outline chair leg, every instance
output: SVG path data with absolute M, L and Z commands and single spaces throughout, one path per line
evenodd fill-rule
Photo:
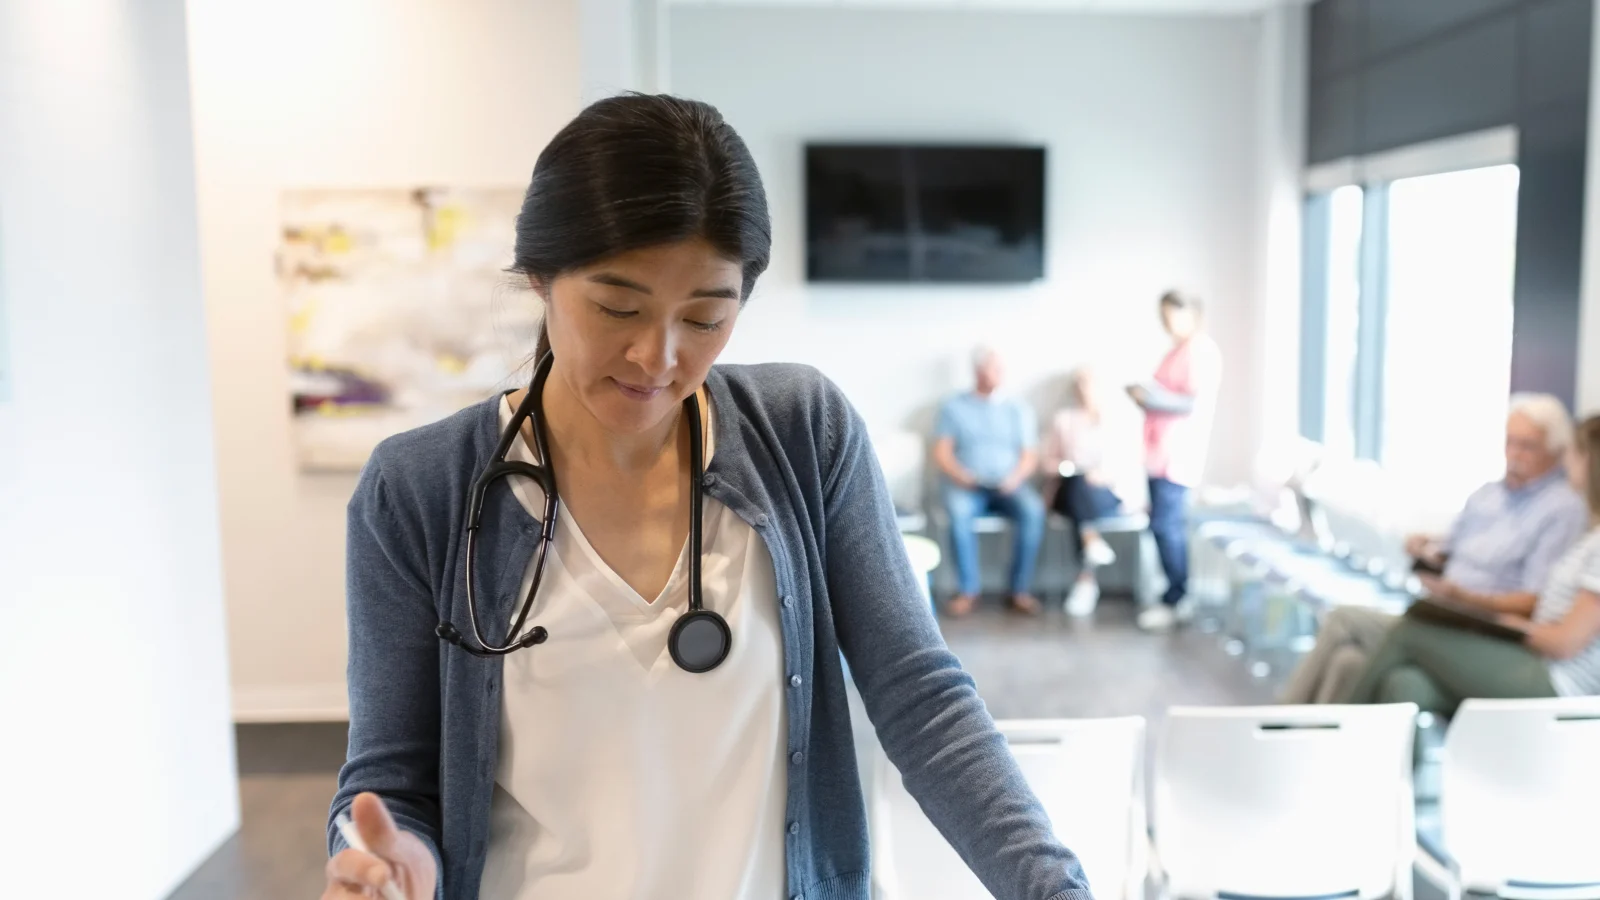
M 1445 892 L 1448 900 L 1461 900 L 1463 893 L 1459 875 L 1453 864 L 1436 858 L 1424 848 L 1418 846 L 1415 861 L 1415 872 L 1420 875 L 1427 881 Z
M 1135 597 L 1140 609 L 1152 605 L 1156 602 L 1156 561 L 1157 556 L 1153 535 L 1147 530 L 1141 532 L 1136 542 L 1135 577 Z

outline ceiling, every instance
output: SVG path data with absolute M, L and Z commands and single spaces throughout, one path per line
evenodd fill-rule
M 1072 12 L 1190 15 L 1246 15 L 1281 6 L 1308 5 L 1312 0 L 665 0 L 680 5 L 726 6 L 841 7 L 883 9 L 888 8 L 911 9 L 954 8 L 978 10 L 1042 10 Z

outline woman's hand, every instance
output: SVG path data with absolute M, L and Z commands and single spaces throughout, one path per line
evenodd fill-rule
M 1501 626 L 1521 632 L 1526 635 L 1531 625 L 1530 619 L 1511 613 L 1500 612 L 1495 615 L 1495 620 Z
M 377 795 L 364 792 L 354 800 L 350 811 L 353 824 L 370 852 L 346 849 L 329 860 L 326 869 L 327 884 L 321 900 L 354 900 L 358 898 L 383 898 L 382 887 L 386 880 L 392 881 L 407 900 L 431 900 L 435 895 L 438 875 L 434 857 L 420 839 L 398 827 Z
M 1455 584 L 1443 578 L 1427 574 L 1419 575 L 1419 580 L 1427 596 L 1444 601 L 1462 601 Z

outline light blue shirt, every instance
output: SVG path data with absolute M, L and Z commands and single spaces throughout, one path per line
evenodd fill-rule
M 1471 592 L 1495 594 L 1522 592 L 1537 594 L 1544 590 L 1553 566 L 1588 531 L 1589 515 L 1583 498 L 1571 488 L 1561 467 L 1516 490 L 1499 481 L 1491 482 L 1472 494 L 1452 528 L 1445 547 L 1449 557 L 1443 576 Z
M 968 392 L 950 397 L 942 406 L 935 432 L 936 439 L 953 438 L 956 457 L 961 466 L 986 486 L 998 485 L 1017 468 L 1023 453 L 1036 444 L 1037 428 L 1034 411 L 1021 401 Z

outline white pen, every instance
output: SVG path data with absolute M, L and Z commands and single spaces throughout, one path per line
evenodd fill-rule
M 335 824 L 342 837 L 350 848 L 365 853 L 370 853 L 367 847 L 347 815 L 341 812 L 335 817 Z M 382 886 L 382 892 L 385 900 L 405 900 L 397 886 L 390 880 L 386 880 Z

